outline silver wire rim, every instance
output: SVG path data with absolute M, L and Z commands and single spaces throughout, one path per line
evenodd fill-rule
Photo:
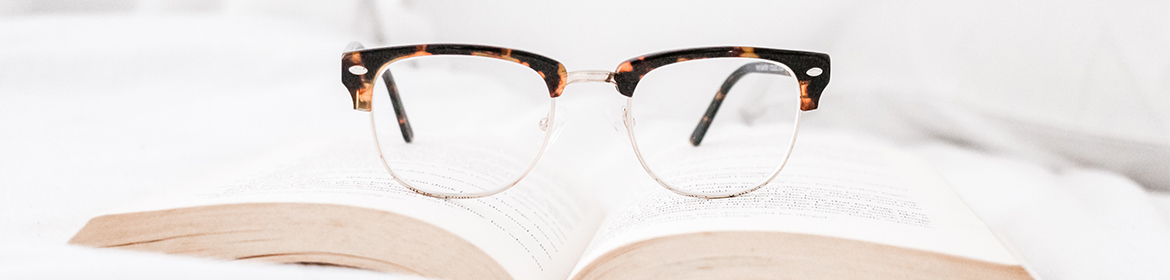
M 633 128 L 634 124 L 632 113 L 633 98 L 629 96 L 624 112 L 623 121 L 629 138 L 639 162 L 645 171 L 661 186 L 677 194 L 690 197 L 709 199 L 729 198 L 749 193 L 757 190 L 772 182 L 778 175 L 785 166 L 791 155 L 799 132 L 801 116 L 804 112 L 798 109 L 796 114 L 794 128 L 785 154 L 781 162 L 776 169 L 772 172 L 770 176 L 754 187 L 744 190 L 738 190 L 712 194 L 699 194 L 687 192 L 676 188 L 667 183 L 654 173 L 646 163 L 641 153 L 637 143 Z
M 422 195 L 442 199 L 470 199 L 486 197 L 508 190 L 517 184 L 530 173 L 537 163 L 550 143 L 554 130 L 555 119 L 556 99 L 550 99 L 550 110 L 547 116 L 547 122 L 546 132 L 540 148 L 537 154 L 522 174 L 515 180 L 495 190 L 471 193 L 459 193 L 431 192 L 420 189 L 400 178 L 390 167 L 384 156 L 378 137 L 373 110 L 369 112 L 370 116 L 371 126 L 375 147 L 382 165 L 395 181 L 410 190 Z

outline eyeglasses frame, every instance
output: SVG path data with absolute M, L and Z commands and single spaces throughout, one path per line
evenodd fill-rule
M 820 97 L 830 78 L 830 60 L 828 54 L 812 52 L 753 47 L 731 46 L 692 48 L 658 52 L 623 61 L 614 71 L 589 70 L 568 72 L 563 64 L 550 58 L 526 51 L 491 46 L 460 44 L 420 44 L 366 49 L 358 43 L 350 43 L 342 58 L 342 82 L 349 92 L 355 111 L 371 112 L 374 86 L 380 72 L 387 88 L 404 142 L 413 141 L 413 132 L 392 75 L 386 68 L 394 62 L 408 58 L 436 55 L 470 55 L 505 60 L 520 64 L 533 70 L 544 80 L 555 106 L 555 99 L 561 95 L 568 84 L 584 82 L 606 82 L 614 84 L 618 92 L 629 99 L 623 117 L 632 144 L 642 166 L 661 186 L 681 195 L 703 198 L 721 198 L 732 197 L 755 191 L 772 181 L 787 162 L 799 130 L 800 113 L 817 109 Z M 744 191 L 711 195 L 692 194 L 676 189 L 660 179 L 645 163 L 633 135 L 633 120 L 629 108 L 637 85 L 647 73 L 663 66 L 691 60 L 734 57 L 763 59 L 778 63 L 785 69 L 757 66 L 761 64 L 774 65 L 766 62 L 749 63 L 742 66 L 729 75 L 717 92 L 690 138 L 691 145 L 699 146 L 727 93 L 740 78 L 750 73 L 764 73 L 795 76 L 800 86 L 800 109 L 786 156 L 769 178 L 753 188 Z M 489 196 L 509 189 L 523 179 L 534 166 L 547 146 L 552 133 L 549 129 L 543 146 L 527 170 L 515 181 L 497 190 L 469 195 L 455 194 L 437 194 L 417 189 L 398 177 L 386 163 L 379 144 L 378 152 L 387 171 L 401 184 L 419 194 L 439 198 L 477 198 Z M 377 66 L 375 71 L 369 71 L 370 66 Z M 554 116 L 550 110 L 549 124 Z

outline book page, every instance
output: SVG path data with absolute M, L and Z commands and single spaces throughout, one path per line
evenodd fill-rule
M 295 155 L 273 156 L 266 160 L 242 165 L 247 173 L 269 170 L 260 176 L 155 199 L 120 210 L 126 212 L 158 210 L 193 206 L 238 203 L 283 202 L 336 204 L 370 208 L 401 214 L 433 224 L 467 240 L 495 259 L 516 279 L 562 279 L 567 277 L 602 219 L 601 209 L 586 195 L 576 191 L 562 174 L 546 168 L 537 168 L 516 186 L 502 193 L 479 199 L 438 199 L 417 194 L 399 185 L 385 170 L 375 153 L 372 141 L 341 141 L 324 150 L 304 156 Z M 475 152 L 439 156 L 465 157 L 476 156 Z
M 773 231 L 819 235 L 865 241 L 942 253 L 1002 264 L 1019 264 L 965 204 L 924 161 L 874 141 L 847 134 L 832 134 L 804 133 L 797 144 L 791 160 L 775 180 L 763 188 L 742 196 L 722 199 L 706 199 L 687 197 L 662 189 L 641 194 L 622 210 L 609 216 L 598 231 L 574 273 L 607 252 L 629 244 L 658 237 L 698 232 L 733 231 Z M 720 178 L 734 177 L 735 169 L 725 169 L 712 172 L 691 174 L 692 180 L 716 181 Z M 647 178 L 636 181 L 642 184 L 656 184 Z

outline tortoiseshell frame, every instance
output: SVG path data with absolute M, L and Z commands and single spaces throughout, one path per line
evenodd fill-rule
M 690 60 L 729 57 L 758 58 L 774 61 L 793 69 L 801 87 L 801 110 L 806 111 L 817 109 L 820 95 L 829 81 L 830 67 L 828 54 L 809 52 L 749 47 L 709 47 L 661 52 L 648 55 L 625 61 L 618 68 L 614 76 L 619 92 L 628 97 L 633 97 L 637 83 L 649 72 L 657 68 L 671 64 Z M 822 71 L 818 76 L 810 76 L 806 70 L 819 67 Z
M 554 98 L 560 96 L 566 84 L 568 74 L 563 64 L 549 58 L 528 52 L 505 48 L 475 45 L 447 44 L 433 44 L 431 45 L 415 45 L 358 50 L 344 53 L 342 63 L 342 82 L 348 89 L 353 100 L 354 109 L 362 111 L 370 111 L 370 104 L 373 86 L 379 73 L 392 62 L 408 58 L 435 55 L 465 55 L 480 56 L 501 59 L 518 63 L 534 70 L 542 77 L 548 87 L 550 96 Z M 348 71 L 353 66 L 360 66 L 367 70 L 364 74 L 358 75 Z M 370 66 L 378 67 L 370 70 Z
M 354 44 L 351 49 L 343 54 L 342 67 L 342 82 L 349 91 L 355 110 L 370 112 L 371 108 L 372 90 L 377 77 L 390 63 L 407 58 L 434 55 L 470 55 L 494 58 L 515 62 L 533 69 L 544 79 L 551 98 L 559 97 L 569 82 L 608 82 L 614 84 L 621 95 L 632 98 L 638 83 L 648 72 L 670 64 L 699 59 L 732 57 L 757 58 L 777 62 L 788 67 L 799 82 L 801 106 L 802 111 L 816 110 L 820 95 L 830 79 L 829 55 L 821 53 L 749 47 L 712 47 L 677 50 L 655 53 L 628 60 L 620 64 L 614 72 L 596 71 L 583 71 L 573 72 L 572 79 L 563 64 L 549 58 L 532 53 L 505 48 L 475 45 L 448 44 L 416 45 L 368 49 L 361 49 L 360 45 Z M 725 94 L 742 76 L 753 72 L 776 73 L 767 69 L 759 71 L 744 69 L 756 63 L 749 63 L 731 74 L 720 88 L 691 139 L 693 145 L 699 145 Z M 410 143 L 413 134 L 391 75 L 387 70 L 384 75 L 394 110 L 405 141 Z M 666 188 L 682 195 L 706 198 L 732 197 L 753 191 L 766 184 L 771 178 L 758 186 L 747 191 L 721 196 L 708 196 L 684 193 L 667 185 L 655 176 L 642 161 L 647 172 Z M 412 190 L 421 194 L 441 198 L 478 198 L 501 192 L 511 187 L 514 183 L 503 189 L 477 196 L 454 196 L 430 194 L 408 186 Z M 627 111 L 626 127 L 631 126 L 632 122 Z M 376 66 L 375 71 L 370 71 L 369 66 Z
M 550 58 L 528 52 L 498 47 L 474 45 L 446 44 L 435 44 L 431 45 L 416 45 L 358 50 L 344 53 L 342 65 L 342 83 L 348 88 L 356 110 L 369 111 L 373 85 L 378 74 L 390 63 L 407 58 L 432 55 L 471 55 L 497 58 L 515 62 L 533 69 L 545 80 L 550 96 L 554 98 L 559 97 L 567 84 L 568 74 L 563 64 Z M 698 59 L 729 57 L 759 58 L 778 62 L 793 69 L 801 87 L 801 110 L 807 111 L 816 109 L 823 90 L 828 83 L 830 74 L 829 55 L 821 53 L 749 47 L 709 47 L 669 51 L 651 54 L 628 60 L 620 64 L 615 72 L 605 81 L 615 83 L 619 93 L 628 97 L 633 97 L 636 86 L 645 74 L 657 68 L 674 63 Z M 378 66 L 373 70 L 360 75 L 352 74 L 349 69 L 354 66 L 361 66 L 368 70 L 370 66 Z M 822 73 L 814 77 L 803 71 L 814 68 L 820 68 Z

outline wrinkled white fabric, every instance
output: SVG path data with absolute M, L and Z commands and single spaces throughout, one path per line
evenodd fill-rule
M 990 156 L 945 145 L 934 145 L 917 149 L 928 158 L 969 205 L 1027 265 L 1045 279 L 1164 279 L 1170 275 L 1170 238 L 1170 216 L 1166 216 L 1164 196 L 1151 196 L 1133 181 L 1113 172 L 1085 169 L 1052 170 L 1038 164 L 1011 158 Z
M 0 23 L 0 87 L 0 241 L 0 279 L 76 278 L 106 275 L 123 279 L 297 277 L 369 277 L 362 272 L 294 267 L 227 264 L 178 257 L 70 247 L 63 244 L 94 214 L 108 207 L 168 189 L 212 171 L 226 163 L 273 151 L 274 144 L 305 137 L 366 133 L 365 116 L 351 111 L 349 98 L 338 80 L 338 54 L 350 38 L 366 36 L 345 31 L 352 19 L 334 15 L 307 20 L 289 19 L 299 12 L 274 12 L 270 19 L 246 11 L 268 10 L 262 0 L 253 6 L 233 6 L 229 15 L 108 15 L 8 17 Z M 946 25 L 920 27 L 928 30 L 909 34 L 905 45 L 869 45 L 884 34 L 862 37 L 867 31 L 896 32 L 870 26 L 868 21 L 833 21 L 877 11 L 839 3 L 806 6 L 804 10 L 833 13 L 797 15 L 788 26 L 814 28 L 787 31 L 800 47 L 834 54 L 834 76 L 821 110 L 810 114 L 808 125 L 857 129 L 925 147 L 916 149 L 930 158 L 975 210 L 1045 279 L 1167 279 L 1169 197 L 1147 195 L 1133 176 L 1165 176 L 1167 170 L 1144 171 L 1122 165 L 1141 150 L 1092 146 L 1101 155 L 1078 158 L 1067 153 L 1090 141 L 1075 140 L 1100 122 L 1077 127 L 1056 126 L 1056 136 L 1040 133 L 1009 115 L 970 105 L 945 94 L 982 94 L 978 82 L 989 74 L 935 70 L 936 64 L 963 63 L 931 37 Z M 569 62 L 569 68 L 598 65 L 602 70 L 629 56 L 675 47 L 748 42 L 785 48 L 782 38 L 735 40 L 758 35 L 762 31 L 725 32 L 710 38 L 684 32 L 658 40 L 636 41 L 629 48 L 613 42 L 639 37 L 620 32 L 621 20 L 596 26 L 581 24 L 577 27 L 588 39 L 611 43 L 588 44 L 571 40 L 548 43 L 532 32 L 516 38 L 482 32 L 483 43 L 507 43 Z M 608 128 L 613 120 L 586 113 L 570 117 L 564 138 L 550 150 L 548 164 L 603 162 L 589 136 L 620 144 L 623 138 L 581 128 Z M 1109 29 L 1125 33 L 1114 41 L 1117 61 L 1140 64 L 1138 69 L 1157 69 L 1164 53 L 1154 53 L 1151 61 L 1142 60 L 1158 42 L 1147 44 L 1131 29 Z M 389 39 L 393 42 L 420 40 L 476 41 L 476 37 L 459 38 L 441 17 L 429 18 L 435 30 Z M 1167 84 L 1163 72 L 1133 74 L 1144 95 Z M 564 105 L 613 101 L 615 92 L 592 95 L 566 95 Z M 584 23 L 610 14 L 603 7 L 565 18 Z M 571 91 L 610 91 L 605 87 L 575 86 Z M 952 147 L 955 142 L 981 148 L 983 153 Z M 1117 139 L 1089 137 L 1103 143 L 1131 143 Z M 629 153 L 628 146 L 615 146 L 604 152 Z M 442 9 L 441 4 L 417 3 L 421 9 Z M 599 188 L 612 192 L 630 191 L 616 185 Z M 973 69 L 989 71 L 998 64 L 985 64 Z M 1142 25 L 1139 18 L 1117 26 Z M 999 29 L 1011 27 L 1009 21 L 996 23 Z M 1111 159 L 1121 160 L 1121 165 L 1101 164 Z M 1156 125 L 1160 116 L 1151 116 L 1148 125 Z M 879 72 L 887 65 L 907 66 Z M 1029 75 L 1033 72 L 1006 72 L 1010 75 Z M 961 35 L 945 42 L 961 43 Z M 1089 80 L 1089 85 L 1100 86 L 1101 80 Z M 627 16 L 625 20 L 655 21 Z M 1024 59 L 993 57 L 969 59 Z M 1034 127 L 1054 128 L 1043 122 Z M 893 22 L 895 27 L 915 24 Z

